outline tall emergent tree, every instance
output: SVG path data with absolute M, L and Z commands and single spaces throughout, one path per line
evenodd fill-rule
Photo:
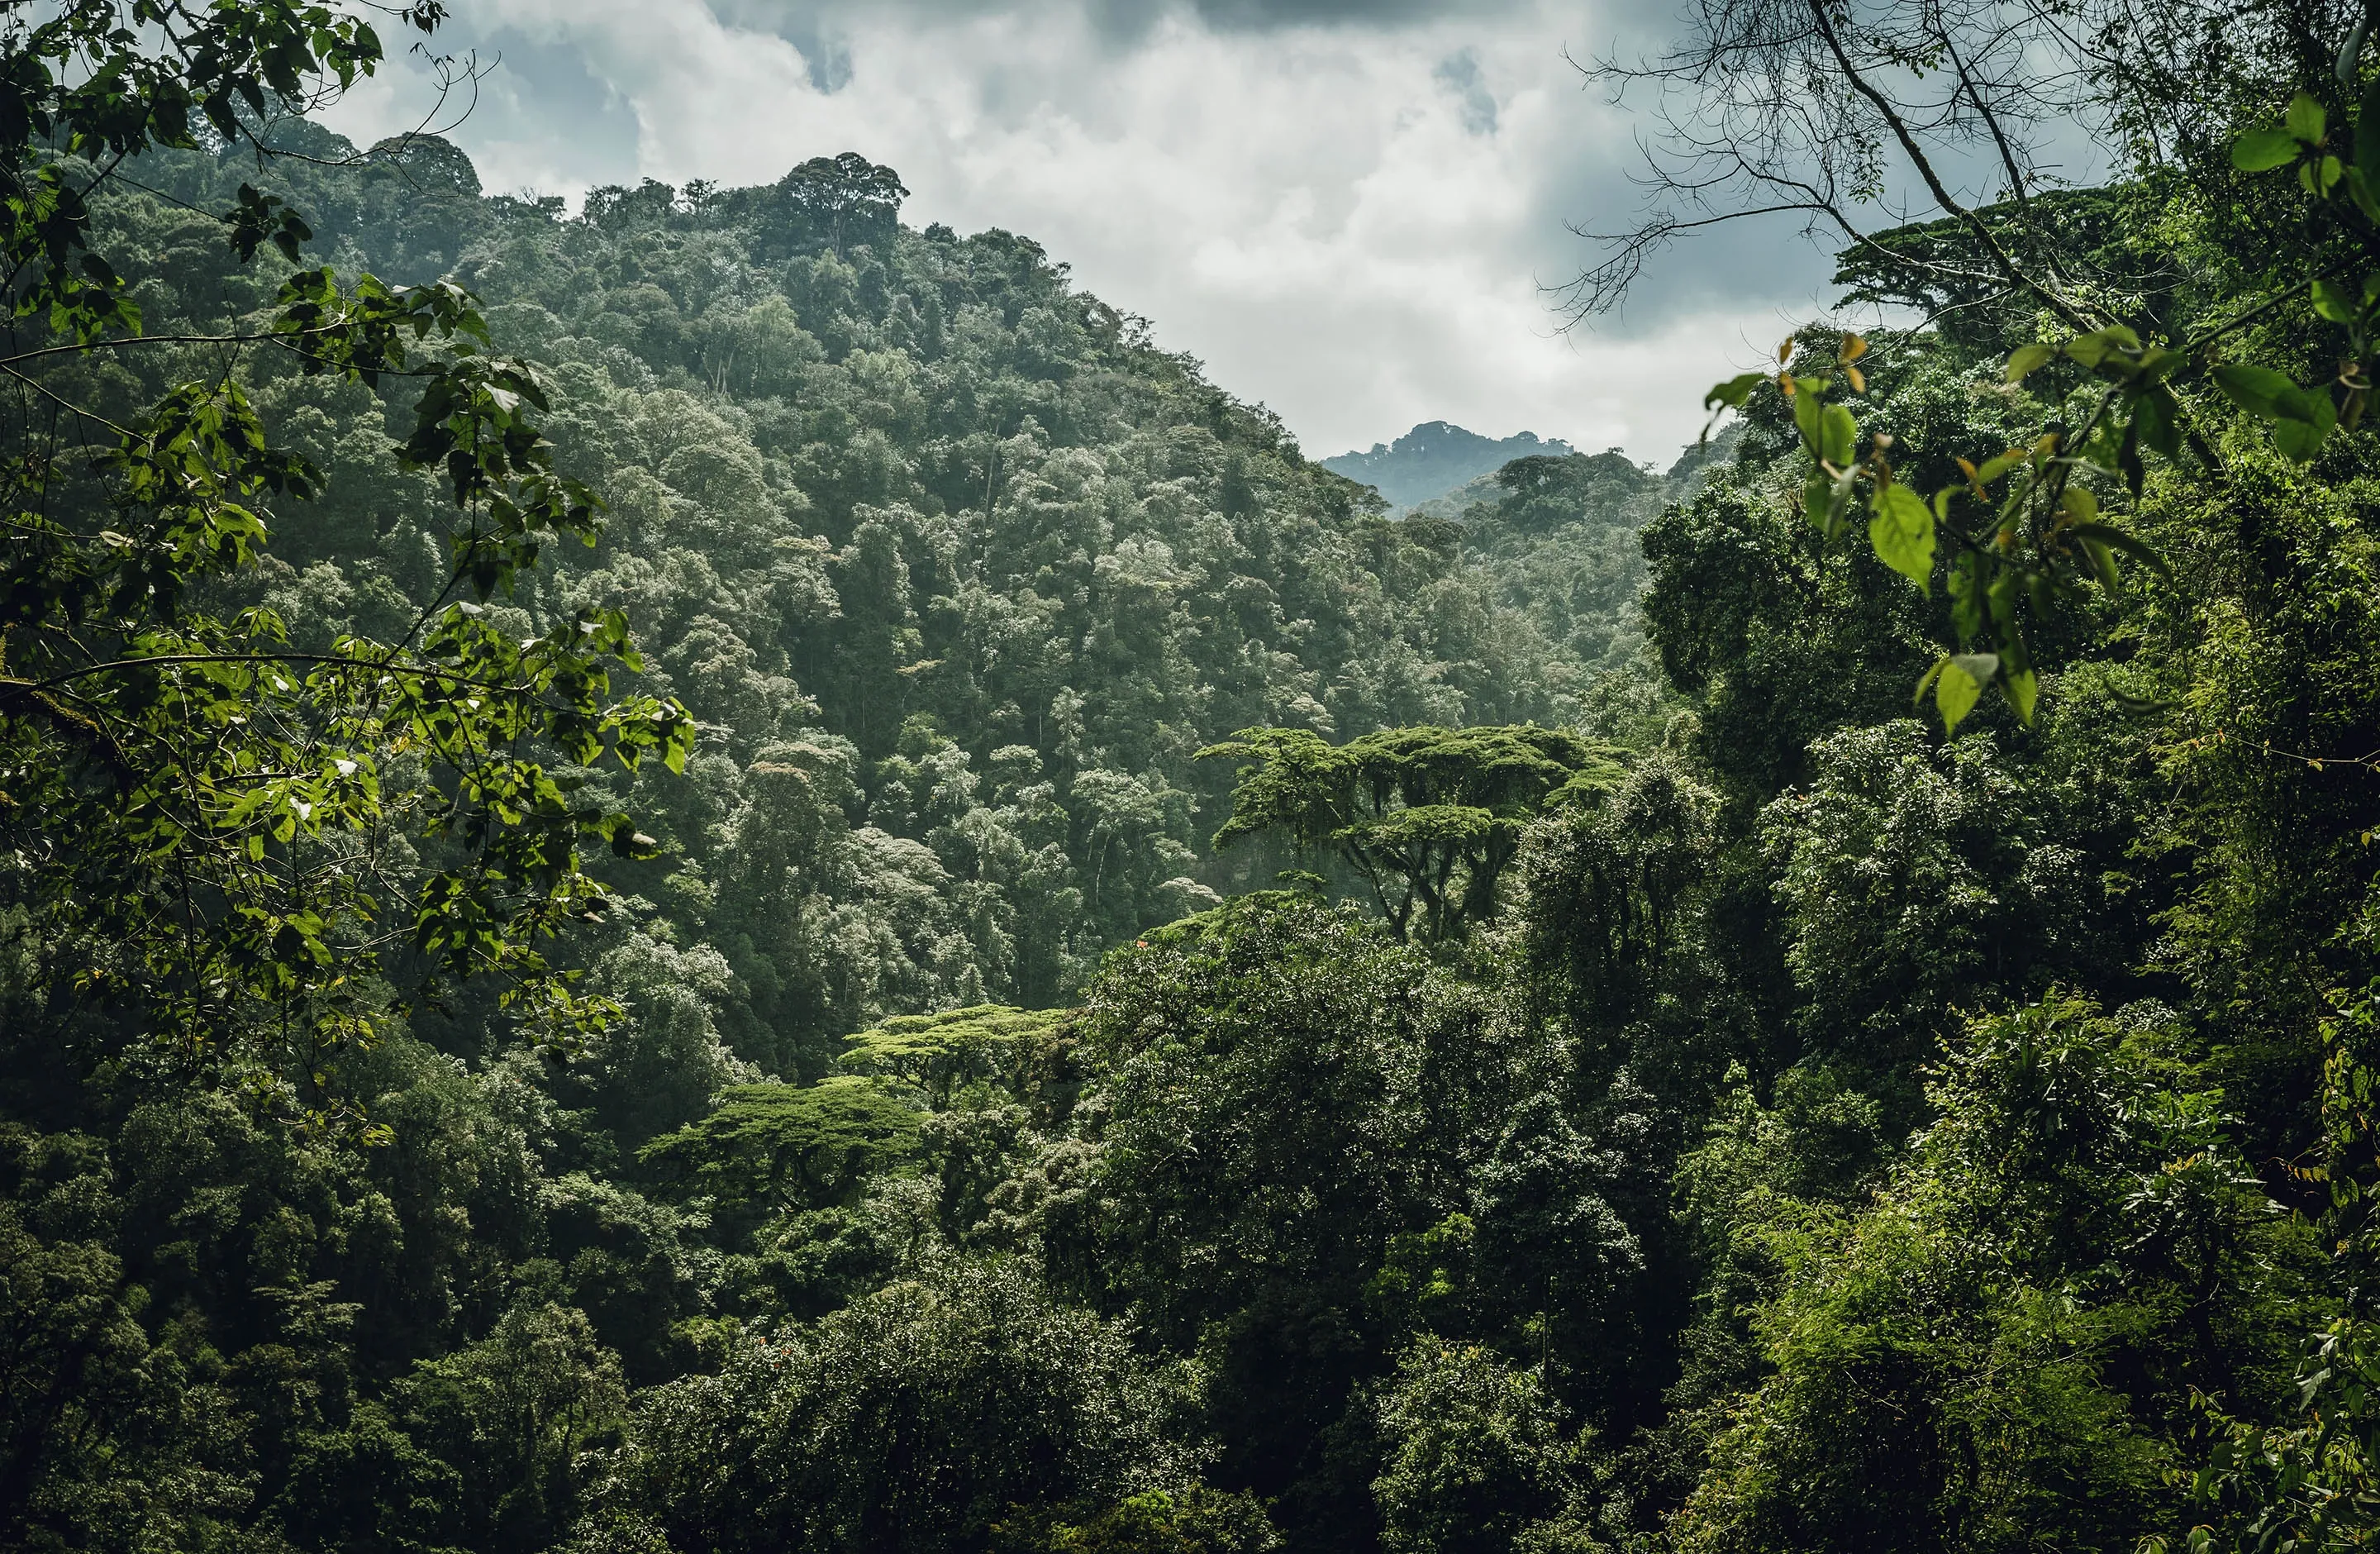
M 1613 748 L 1562 731 L 1524 725 L 1452 730 L 1427 726 L 1380 731 L 1332 747 L 1309 730 L 1249 728 L 1199 756 L 1254 762 L 1232 792 L 1233 811 L 1213 840 L 1218 849 L 1261 832 L 1281 832 L 1300 848 L 1328 851 L 1345 860 L 1366 882 L 1397 937 L 1440 942 L 1496 916 L 1500 885 L 1527 824 L 1541 809 L 1590 799 L 1610 789 L 1622 770 Z

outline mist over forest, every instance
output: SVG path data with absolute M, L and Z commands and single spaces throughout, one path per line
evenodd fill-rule
M 1602 79 L 1658 92 L 1641 225 L 1619 219 L 1548 313 L 1587 329 L 1698 232 L 1784 200 L 1840 252 L 1830 305 L 1706 399 L 1707 438 L 1652 462 L 1431 420 L 1372 449 L 1313 459 L 1281 418 L 1086 287 L 1030 235 L 917 223 L 899 169 L 826 145 L 771 181 L 499 194 L 447 134 L 355 143 L 326 127 L 339 98 L 447 23 L 443 9 L 66 0 L 0 18 L 0 143 L 13 306 L 0 385 L 0 1549 L 237 1554 L 1714 1554 L 1732 1550 L 2349 1550 L 2380 1537 L 2380 1340 L 2369 1309 L 2380 1163 L 2380 488 L 2362 465 L 2380 323 L 2380 73 L 2367 11 L 2330 4 L 1830 5 L 1732 0 L 1680 16 L 1673 52 Z M 2056 147 L 2086 134 L 2117 150 L 2095 188 L 2058 182 Z

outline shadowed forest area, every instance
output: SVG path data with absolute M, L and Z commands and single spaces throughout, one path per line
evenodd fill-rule
M 358 149 L 310 118 L 443 13 L 77 0 L 0 11 L 0 182 L 13 305 L 0 393 L 0 1548 L 241 1553 L 1646 1554 L 1653 1550 L 2345 1550 L 2380 1531 L 2380 1354 L 2368 1306 L 2380 1034 L 2380 490 L 2362 464 L 2380 300 L 2380 70 L 2365 10 L 2329 4 L 1900 6 L 1719 0 L 1685 15 L 1677 54 L 1604 76 L 1664 92 L 1670 210 L 1613 244 L 1571 296 L 1592 311 L 1727 195 L 1792 197 L 1842 254 L 1840 309 L 1711 395 L 1715 433 L 1663 472 L 1616 454 L 1527 455 L 1409 513 L 1336 473 L 1023 236 L 905 225 L 898 173 L 845 152 L 756 188 L 599 188 L 583 203 L 487 193 L 464 152 L 426 132 Z M 2120 150 L 2102 188 L 2057 188 L 2026 134 L 2085 130 Z M 1998 199 L 1968 205 L 1934 171 L 1980 146 L 2003 167 Z M 1932 189 L 1932 220 L 1878 224 L 1889 164 Z

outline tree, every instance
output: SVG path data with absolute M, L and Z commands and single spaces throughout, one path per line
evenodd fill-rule
M 676 1549 L 730 1554 L 793 1547 L 856 1550 L 892 1548 L 931 1554 L 981 1546 L 996 1525 L 1034 1509 L 1184 1487 L 1189 1461 L 1166 1427 L 1183 1402 L 1171 1378 L 1135 1354 L 1119 1327 L 1050 1300 L 1015 1262 L 953 1262 L 877 1292 L 810 1328 L 739 1335 L 720 1375 L 687 1377 L 648 1396 L 615 1472 L 609 1510 L 636 1516 Z
M 892 168 L 872 163 L 854 151 L 834 157 L 811 157 L 790 171 L 771 189 L 737 191 L 759 209 L 761 240 L 772 255 L 805 254 L 823 249 L 844 260 L 856 245 L 888 248 L 895 232 L 900 203 L 909 193 Z
M 837 1065 L 851 1074 L 886 1076 L 919 1091 L 936 1111 L 950 1108 L 956 1091 L 993 1082 L 1013 1092 L 1022 1092 L 1025 1074 L 1073 1016 L 1069 1011 L 1029 1011 L 996 1005 L 980 1005 L 928 1015 L 900 1015 L 848 1038 Z
M 1709 1467 L 1676 1526 L 1684 1549 L 1833 1548 L 1858 1540 L 1917 1548 L 2019 1548 L 2048 1538 L 2073 1548 L 2130 1550 L 2156 1518 L 2193 1422 L 2188 1412 L 2145 1406 L 2197 1390 L 2269 1403 L 2285 1385 L 2292 1342 L 2270 1325 L 2276 1309 L 2296 1309 L 2314 1257 L 2306 1228 L 2273 1215 L 2210 1096 L 2171 1051 L 2155 1007 L 2104 1015 L 2078 1000 L 2056 999 L 1977 1023 L 1935 1077 L 1941 1115 L 1901 1175 L 1866 1208 L 1850 1216 L 1753 1192 L 1736 1199 L 1734 1237 L 1776 1259 L 1781 1288 L 1753 1317 L 1770 1373 L 1731 1406 L 1709 1445 Z
M 877 1082 L 840 1075 L 813 1087 L 749 1084 L 726 1090 L 708 1118 L 646 1144 L 638 1158 L 731 1209 L 741 1206 L 816 1208 L 849 1199 L 870 1174 L 909 1160 L 917 1152 L 920 1116 Z
M 1390 1554 L 1501 1554 L 1511 1549 L 1544 1548 L 1587 1554 L 1603 1547 L 1578 1522 L 1585 1442 L 1568 1430 L 1561 1412 L 1536 1375 L 1513 1369 L 1488 1350 L 1424 1337 L 1403 1357 L 1379 1410 L 1388 1450 L 1383 1472 L 1375 1484 L 1382 1518 L 1381 1547 Z
M 378 66 L 380 41 L 361 19 L 287 0 L 230 7 L 140 6 L 142 32 L 119 29 L 119 5 L 84 0 L 1 40 L 0 200 L 10 215 L 5 262 L 20 280 L 3 370 L 15 392 L 4 413 L 11 503 L 0 581 L 0 826 L 58 958 L 93 995 L 132 1006 L 212 1073 L 240 1078 L 263 1104 L 320 1123 L 354 1107 L 328 1088 L 334 1056 L 376 1034 L 358 977 L 409 955 L 430 979 L 494 973 L 507 1008 L 548 1040 L 601 1024 L 608 1006 L 575 994 L 538 945 L 608 899 L 577 854 L 591 840 L 630 856 L 645 844 L 626 814 L 573 796 L 582 781 L 553 769 L 657 754 L 680 766 L 694 733 L 683 708 L 650 695 L 614 698 L 612 674 L 641 667 L 619 612 L 584 608 L 527 639 L 497 626 L 485 601 L 510 589 L 550 542 L 596 537 L 596 498 L 561 472 L 533 416 L 549 406 L 546 380 L 528 363 L 493 354 L 470 295 L 454 283 L 391 289 L 367 275 L 344 287 L 327 268 L 292 273 L 264 310 L 205 338 L 145 336 L 128 286 L 94 246 L 93 197 L 142 154 L 197 146 L 204 130 L 272 152 L 252 127 L 268 105 L 336 93 Z M 226 582 L 259 564 L 271 504 L 302 502 L 323 484 L 312 460 L 273 445 L 239 373 L 174 384 L 144 409 L 88 390 L 102 363 L 198 344 L 370 389 L 418 379 L 410 433 L 391 455 L 401 467 L 437 473 L 454 505 L 446 585 L 389 641 L 342 635 L 321 651 L 297 651 L 272 609 L 214 610 Z M 310 229 L 279 200 L 246 186 L 221 235 L 243 263 L 273 249 L 294 265 Z M 426 32 L 443 13 L 427 3 L 403 14 Z
M 1561 732 L 1525 726 L 1456 730 L 1429 727 L 1390 730 L 1333 747 L 1307 730 L 1276 728 L 1242 730 L 1232 741 L 1200 750 L 1200 758 L 1251 761 L 1232 793 L 1232 813 L 1213 839 L 1219 850 L 1244 837 L 1278 830 L 1302 848 L 1333 851 L 1366 881 L 1396 937 L 1442 943 L 1497 916 L 1500 887 L 1528 819 L 1541 808 L 1586 800 L 1610 787 L 1621 768 L 1610 748 Z

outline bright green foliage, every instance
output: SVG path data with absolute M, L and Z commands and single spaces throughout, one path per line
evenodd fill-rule
M 581 607 L 530 635 L 504 630 L 486 610 L 556 540 L 594 540 L 596 498 L 560 470 L 535 418 L 551 407 L 546 380 L 528 362 L 492 354 L 476 298 L 454 283 L 392 288 L 366 274 L 344 288 L 328 268 L 294 272 L 207 343 L 237 353 L 284 356 L 295 375 L 379 389 L 384 378 L 420 383 L 395 467 L 431 473 L 451 503 L 443 585 L 386 641 L 347 634 L 301 652 L 279 611 L 237 601 L 270 542 L 269 508 L 321 494 L 325 473 L 302 453 L 274 446 L 242 375 L 164 382 L 144 407 L 82 358 L 100 345 L 167 361 L 190 335 L 152 339 L 99 248 L 91 199 L 128 157 L 195 146 L 194 105 L 218 137 L 237 140 L 266 98 L 345 89 L 381 57 L 371 29 L 317 6 L 137 7 L 164 47 L 146 53 L 111 4 L 78 4 L 8 39 L 0 159 L 10 187 L 9 267 L 41 277 L 18 295 L 18 316 L 45 319 L 51 344 L 19 346 L 4 364 L 17 390 L 4 426 L 11 480 L 0 621 L 0 822 L 17 856 L 62 860 L 34 871 L 27 896 L 75 960 L 81 986 L 139 1006 L 163 1037 L 245 1074 L 260 1102 L 320 1122 L 342 1109 L 324 1092 L 324 1060 L 377 1032 L 355 978 L 409 950 L 431 977 L 494 973 L 530 1028 L 565 1040 L 601 1026 L 612 1007 L 573 993 L 539 943 L 606 900 L 577 852 L 591 841 L 628 856 L 645 845 L 629 817 L 576 794 L 584 780 L 559 771 L 656 755 L 681 770 L 695 731 L 674 702 L 613 691 L 612 674 L 641 667 L 619 611 Z M 307 233 L 243 186 L 228 245 L 247 265 L 267 234 L 291 261 Z M 440 13 L 427 5 L 407 15 L 426 30 Z
M 1438 943 L 1497 916 L 1501 878 L 1516 855 L 1524 823 L 1541 809 L 1591 802 L 1615 783 L 1621 767 L 1613 747 L 1559 731 L 1526 726 L 1452 730 L 1427 727 L 1385 731 L 1333 747 L 1305 729 L 1248 729 L 1198 754 L 1255 763 L 1232 792 L 1232 814 L 1213 839 L 1219 850 L 1248 836 L 1277 831 L 1305 849 L 1330 849 L 1365 879 L 1396 935 Z
M 648 1143 L 639 1150 L 639 1160 L 676 1177 L 686 1186 L 731 1206 L 767 1201 L 814 1208 L 850 1198 L 869 1175 L 911 1158 L 917 1148 L 918 1113 L 880 1085 L 853 1077 L 834 1077 L 811 1087 L 753 1085 L 729 1088 L 702 1121 Z
M 1006 1087 L 1014 1091 L 1021 1083 L 1012 1080 L 1071 1018 L 1067 1011 L 1028 1011 L 997 1005 L 981 1005 L 929 1015 L 901 1015 L 849 1038 L 838 1065 L 850 1073 L 892 1077 L 924 1093 L 936 1111 L 948 1109 L 954 1090 L 993 1080 L 1008 1081 Z
M 2304 1229 L 2274 1217 L 2245 1162 L 2225 1140 L 2216 1095 L 2194 1087 L 2154 1008 L 2102 1018 L 2071 1002 L 2035 1005 L 1980 1027 L 1940 1074 L 1935 1097 L 1943 1112 L 1908 1168 L 1869 1210 L 1852 1216 L 1771 1194 L 1704 1203 L 1778 1268 L 1779 1287 L 1752 1327 L 1772 1374 L 1729 1411 L 1680 1529 L 1682 1548 L 1831 1548 L 1876 1539 L 1942 1548 L 2130 1549 L 2153 1518 L 2191 1421 L 2148 1404 L 2197 1388 L 2270 1401 L 2285 1390 L 2292 1343 L 2269 1327 L 2274 1311 L 2301 1302 L 2316 1260 Z

